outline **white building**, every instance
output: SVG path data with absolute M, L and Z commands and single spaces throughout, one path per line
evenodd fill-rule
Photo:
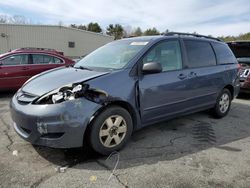
M 65 56 L 75 58 L 86 55 L 97 48 L 105 44 L 114 40 L 114 38 L 110 36 L 92 32 L 77 29 L 63 26 L 41 25 L 28 25 L 6 24 L 0 24 L 0 54 L 15 49 L 25 47 L 49 48 L 58 50 L 63 52 Z

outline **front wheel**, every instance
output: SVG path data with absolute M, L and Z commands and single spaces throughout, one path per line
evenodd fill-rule
M 120 150 L 121 148 L 125 146 L 131 136 L 133 128 L 132 118 L 131 117 L 128 111 L 123 108 L 116 106 L 111 106 L 106 109 L 94 119 L 93 123 L 89 126 L 91 126 L 89 138 L 90 144 L 93 149 L 97 152 L 104 155 L 108 155 L 114 151 Z
M 215 107 L 212 109 L 213 113 L 216 118 L 221 118 L 227 115 L 230 109 L 232 98 L 231 92 L 227 89 L 225 87 L 217 99 Z

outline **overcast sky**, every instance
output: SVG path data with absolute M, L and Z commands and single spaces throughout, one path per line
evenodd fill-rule
M 162 32 L 168 29 L 172 31 L 187 32 L 193 32 L 195 31 L 202 34 L 217 36 L 226 35 L 236 35 L 243 33 L 250 32 L 250 0 L 211 0 L 209 1 L 199 0 L 117 0 L 35 0 L 0 0 L 0 14 L 15 15 L 22 15 L 31 20 L 32 23 L 49 24 L 58 24 L 61 20 L 65 26 L 72 23 L 81 24 L 86 24 L 90 22 L 97 22 L 104 28 L 111 23 L 118 23 L 124 26 L 141 27 L 143 30 L 150 27 L 155 27 Z

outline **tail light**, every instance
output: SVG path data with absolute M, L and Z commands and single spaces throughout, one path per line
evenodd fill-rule
M 249 74 L 246 80 L 249 82 L 250 82 L 250 74 Z
M 240 76 L 241 75 L 243 70 L 241 64 L 237 64 L 237 75 Z
M 237 72 L 240 72 L 242 67 L 241 64 L 237 64 Z

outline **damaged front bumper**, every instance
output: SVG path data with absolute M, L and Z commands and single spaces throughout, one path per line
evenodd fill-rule
M 18 135 L 27 141 L 35 145 L 39 145 L 51 147 L 56 148 L 66 148 L 81 147 L 83 143 L 84 134 L 87 126 L 91 118 L 98 109 L 102 107 L 102 105 L 91 101 L 83 97 L 68 101 L 56 104 L 36 104 L 19 102 L 15 95 L 12 99 L 10 103 L 10 109 L 14 128 Z

